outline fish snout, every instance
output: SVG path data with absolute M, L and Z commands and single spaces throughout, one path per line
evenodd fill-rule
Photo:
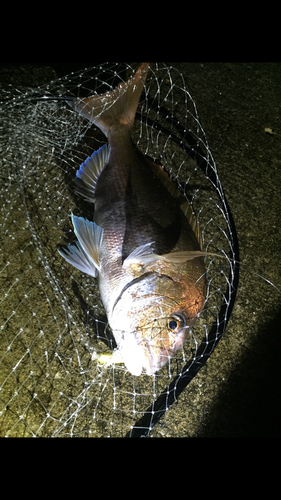
M 178 315 L 174 315 L 167 318 L 162 318 L 158 320 L 154 320 L 145 326 L 139 327 L 134 331 L 130 333 L 123 332 L 122 339 L 120 337 L 120 331 L 118 345 L 124 362 L 127 368 L 133 375 L 138 376 L 142 374 L 153 375 L 162 368 L 175 353 L 179 349 L 184 345 L 189 329 L 184 320 Z M 115 331 L 115 339 L 117 334 Z
M 153 375 L 158 371 L 171 359 L 178 349 L 182 348 L 190 328 L 186 327 L 176 332 L 171 331 L 167 328 L 165 331 L 161 330 L 161 334 L 155 326 L 152 330 L 152 338 L 143 342 L 144 356 L 145 360 L 143 368 L 146 374 Z M 175 320 L 169 320 L 173 327 L 172 321 Z

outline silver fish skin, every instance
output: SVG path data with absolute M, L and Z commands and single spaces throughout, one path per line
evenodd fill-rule
M 126 367 L 134 375 L 146 374 L 152 375 L 162 367 L 167 361 L 184 343 L 187 335 L 203 307 L 206 296 L 205 268 L 200 233 L 196 220 L 188 204 L 162 167 L 143 155 L 132 142 L 131 136 L 136 111 L 149 67 L 148 63 L 142 63 L 134 75 L 127 82 L 123 82 L 110 92 L 72 101 L 72 108 L 102 129 L 109 142 L 97 151 L 81 165 L 76 176 L 76 191 L 90 202 L 94 203 L 94 222 L 71 215 L 77 242 L 59 252 L 67 261 L 82 271 L 98 279 L 100 293 L 112 331 Z

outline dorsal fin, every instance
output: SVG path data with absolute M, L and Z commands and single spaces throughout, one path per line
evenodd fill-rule
M 203 250 L 203 245 L 202 234 L 199 227 L 199 223 L 197 218 L 194 214 L 192 210 L 190 205 L 186 199 L 180 206 L 180 207 L 187 219 L 193 231 L 200 246 L 200 249 Z
M 180 207 L 187 219 L 193 231 L 200 246 L 200 249 L 203 250 L 203 246 L 202 235 L 200 230 L 198 221 L 196 217 L 192 211 L 191 207 L 189 203 L 166 171 L 162 167 L 161 165 L 154 162 L 150 157 L 146 156 L 145 159 L 146 162 L 156 176 L 160 179 L 162 183 L 168 191 L 174 198 L 178 200 Z
M 154 162 L 153 161 L 150 157 L 146 156 L 145 160 L 147 164 L 152 171 L 159 179 L 165 187 L 170 194 L 179 201 L 180 204 L 184 202 L 185 198 L 182 194 L 180 190 L 176 185 L 174 181 L 170 178 L 169 174 L 163 169 L 161 165 Z

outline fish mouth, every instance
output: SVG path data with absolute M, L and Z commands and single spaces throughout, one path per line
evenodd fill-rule
M 143 369 L 147 375 L 154 375 L 158 371 L 166 364 L 168 360 L 172 358 L 176 351 L 182 347 L 185 341 L 188 331 L 188 327 L 186 327 L 173 339 L 162 339 L 162 346 L 155 348 L 152 343 L 148 340 L 143 341 L 144 357 Z
M 150 376 L 153 375 L 164 366 L 167 361 L 172 357 L 173 351 L 172 353 L 168 347 L 157 352 L 150 344 L 148 340 L 143 340 L 139 341 L 135 338 L 129 343 L 125 342 L 123 346 L 120 349 L 124 364 L 130 373 L 135 376 L 140 376 L 142 373 Z
M 153 375 L 162 368 L 162 367 L 168 360 L 171 356 L 169 354 L 168 349 L 165 354 L 163 350 L 157 355 L 153 352 L 151 347 L 148 342 L 145 348 L 145 352 L 144 356 L 145 362 L 143 365 L 143 369 L 146 375 Z

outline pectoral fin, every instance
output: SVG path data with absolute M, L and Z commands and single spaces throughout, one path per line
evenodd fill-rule
M 199 251 L 183 251 L 173 252 L 159 256 L 161 260 L 163 260 L 169 262 L 179 263 L 194 259 L 195 258 L 213 255 L 215 255 L 208 252 L 197 250 Z
M 125 269 L 129 268 L 132 264 L 136 264 L 145 267 L 159 260 L 164 261 L 175 263 L 181 263 L 195 258 L 213 255 L 218 255 L 203 251 L 179 251 L 161 255 L 156 254 L 150 249 L 151 243 L 147 243 L 149 244 L 139 246 L 124 260 L 123 265 Z
M 155 261 L 155 256 L 156 256 L 151 249 L 151 245 L 155 242 L 151 242 L 149 243 L 138 247 L 124 260 L 123 264 L 123 268 L 127 269 L 128 268 L 133 264 L 142 265 L 140 266 L 145 266 Z

